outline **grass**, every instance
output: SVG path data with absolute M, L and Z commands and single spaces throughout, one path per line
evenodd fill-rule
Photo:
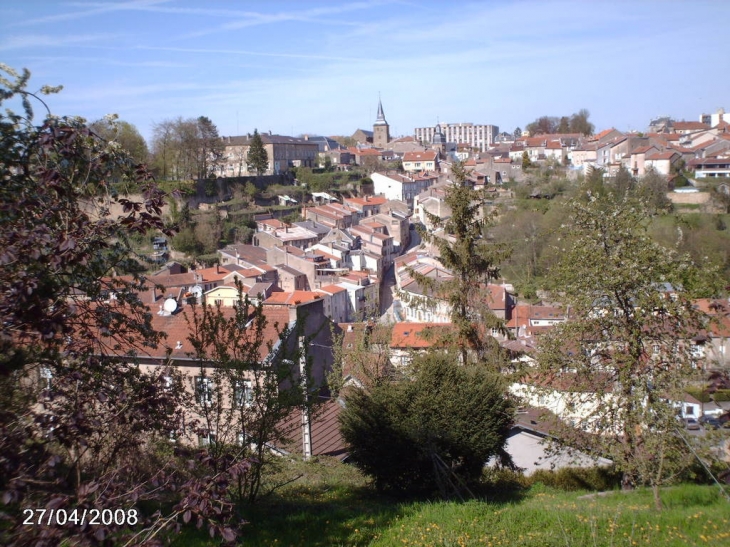
M 297 463 L 293 472 L 304 476 L 244 512 L 249 523 L 244 526 L 238 544 L 249 546 L 454 546 L 587 547 L 649 546 L 678 547 L 711 545 L 718 547 L 730 545 L 730 504 L 714 486 L 682 485 L 663 491 L 664 511 L 654 511 L 651 491 L 645 490 L 624 493 L 616 491 L 601 495 L 579 492 L 564 492 L 546 487 L 540 483 L 515 495 L 497 492 L 487 500 L 474 500 L 463 503 L 395 500 L 375 493 L 355 469 L 330 461 L 322 460 L 307 464 Z M 205 535 L 192 530 L 185 530 L 172 545 L 197 546 L 218 545 Z

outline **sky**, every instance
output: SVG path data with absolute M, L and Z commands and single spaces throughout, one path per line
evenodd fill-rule
M 258 131 L 287 135 L 352 135 L 358 128 L 372 129 L 380 97 L 392 136 L 403 136 L 438 122 L 492 124 L 509 133 L 543 115 L 563 116 L 587 108 L 596 129 L 645 130 L 653 117 L 669 115 L 678 120 L 697 120 L 700 114 L 730 107 L 729 2 L 722 0 L 549 1 L 422 1 L 410 0 L 326 1 L 140 0 L 102 1 L 27 0 L 0 2 L 0 63 L 32 72 L 30 88 L 63 84 L 63 92 L 47 100 L 54 115 L 78 115 L 92 121 L 112 113 L 133 124 L 149 141 L 156 123 L 175 118 L 210 117 L 222 135 L 238 135 Z

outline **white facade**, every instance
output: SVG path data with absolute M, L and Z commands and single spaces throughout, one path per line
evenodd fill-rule
M 443 134 L 446 141 L 459 144 L 467 144 L 472 147 L 477 148 L 483 152 L 493 145 L 499 132 L 498 126 L 492 125 L 484 125 L 469 123 L 439 123 L 438 126 Z M 415 128 L 414 133 L 415 139 L 424 144 L 431 144 L 435 131 L 435 127 L 431 127 Z

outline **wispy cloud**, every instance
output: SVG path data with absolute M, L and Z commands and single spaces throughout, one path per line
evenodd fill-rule
M 37 18 L 32 18 L 17 22 L 12 26 L 27 26 L 39 24 L 52 23 L 75 20 L 93 16 L 101 15 L 113 12 L 149 9 L 155 6 L 170 1 L 168 0 L 134 0 L 127 2 L 87 3 L 71 3 L 66 5 L 84 7 L 85 9 L 55 14 Z
M 62 63 L 73 63 L 81 65 L 88 65 L 93 64 L 95 67 L 101 65 L 131 67 L 136 68 L 190 68 L 195 65 L 183 62 L 149 60 L 141 61 L 122 60 L 102 57 L 75 56 L 26 56 L 25 58 L 30 61 Z
M 64 36 L 45 34 L 27 34 L 25 35 L 9 36 L 0 43 L 0 51 L 35 48 L 54 48 L 71 45 L 78 45 L 93 42 L 108 42 L 118 37 L 118 35 L 110 34 L 85 34 L 63 35 Z
M 374 62 L 379 60 L 375 58 L 351 57 L 298 53 L 259 52 L 250 50 L 230 49 L 196 48 L 170 47 L 162 46 L 139 46 L 135 49 L 157 51 L 165 51 L 187 53 L 214 54 L 216 55 L 225 54 L 247 56 L 274 57 L 284 58 L 322 60 L 339 61 L 370 61 Z

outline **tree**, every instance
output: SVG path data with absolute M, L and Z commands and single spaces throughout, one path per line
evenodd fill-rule
M 521 138 L 522 134 L 522 130 L 518 127 L 514 130 L 513 135 L 515 139 L 517 139 Z
M 582 109 L 568 117 L 566 116 L 561 117 L 551 116 L 542 116 L 526 126 L 531 135 L 559 133 L 581 133 L 584 135 L 592 135 L 595 127 L 588 120 L 590 113 L 587 109 Z
M 0 65 L 0 101 L 20 99 L 23 114 L 7 110 L 0 114 L 0 212 L 0 318 L 0 489 L 4 503 L 0 540 L 3 545 L 55 545 L 152 544 L 161 530 L 192 518 L 231 539 L 232 532 L 221 523 L 231 516 L 231 505 L 219 499 L 233 473 L 229 470 L 213 476 L 200 466 L 195 467 L 196 478 L 190 479 L 180 462 L 154 449 L 180 424 L 182 393 L 174 371 L 162 367 L 155 373 L 141 373 L 135 353 L 158 344 L 163 336 L 153 330 L 149 310 L 136 295 L 145 288 L 141 277 L 114 277 L 131 259 L 130 237 L 165 229 L 161 213 L 165 198 L 145 168 L 113 144 L 99 137 L 79 118 L 47 115 L 40 125 L 34 125 L 33 106 L 44 104 L 39 95 L 26 90 L 30 75 Z M 69 526 L 23 526 L 23 507 L 67 510 Z M 126 518 L 93 526 L 74 525 L 82 512 L 114 510 L 124 508 Z M 142 190 L 143 202 L 132 201 L 111 187 L 111 176 Z M 143 512 L 141 502 L 163 500 L 176 506 L 164 517 Z M 124 214 L 116 216 L 109 213 L 112 204 L 121 204 Z M 58 88 L 43 87 L 40 94 L 58 92 Z
M 270 448 L 286 445 L 296 429 L 302 427 L 301 412 L 313 417 L 316 411 L 320 386 L 313 372 L 314 359 L 307 349 L 313 346 L 330 345 L 328 323 L 308 322 L 308 315 L 300 309 L 294 327 L 288 325 L 288 309 L 281 324 L 271 320 L 261 303 L 254 305 L 243 293 L 243 286 L 237 282 L 238 298 L 235 305 L 229 308 L 205 303 L 186 316 L 190 332 L 188 339 L 194 348 L 193 357 L 198 368 L 194 397 L 189 408 L 198 419 L 195 429 L 199 436 L 209 439 L 206 450 L 219 470 L 231 465 L 249 461 L 250 468 L 247 473 L 239 475 L 232 488 L 232 494 L 238 502 L 254 503 L 261 493 L 263 472 L 282 458 Z M 298 420 L 292 419 L 294 412 L 300 412 Z
M 347 403 L 340 417 L 341 431 L 350 448 L 351 459 L 366 473 L 374 478 L 376 488 L 411 494 L 440 492 L 443 497 L 461 496 L 465 488 L 478 482 L 485 464 L 492 456 L 504 456 L 504 442 L 513 422 L 514 408 L 512 401 L 504 396 L 504 388 L 499 377 L 482 367 L 457 365 L 447 354 L 435 353 L 417 359 L 410 378 L 397 383 L 380 380 L 368 390 L 354 389 L 346 398 Z
M 580 133 L 587 136 L 593 134 L 595 128 L 593 124 L 588 121 L 590 113 L 587 109 L 582 109 L 570 117 L 570 132 L 575 133 Z
M 558 125 L 558 118 L 553 116 L 543 116 L 526 126 L 526 130 L 533 136 L 540 134 L 550 134 L 555 133 Z
M 210 119 L 201 115 L 198 119 L 192 118 L 184 119 L 180 117 L 155 123 L 153 127 L 152 154 L 152 165 L 157 176 L 166 180 L 181 180 L 204 179 L 215 175 L 222 157 L 224 145 L 219 136 L 217 128 Z
M 124 150 L 128 152 L 130 156 L 135 162 L 140 164 L 147 163 L 149 158 L 149 151 L 145 140 L 134 125 L 126 121 L 120 120 L 114 115 L 93 122 L 88 126 L 95 134 L 109 142 L 116 142 Z
M 529 156 L 527 151 L 525 150 L 522 155 L 522 167 L 523 171 L 524 171 L 531 167 L 532 163 Z
M 469 351 L 474 351 L 480 360 L 488 349 L 494 349 L 491 337 L 485 336 L 485 330 L 504 328 L 489 308 L 489 299 L 486 289 L 487 284 L 498 277 L 499 265 L 509 254 L 507 248 L 501 245 L 488 243 L 482 233 L 492 220 L 484 211 L 486 198 L 484 193 L 474 189 L 467 180 L 465 170 L 459 162 L 452 167 L 453 182 L 447 189 L 445 202 L 452 215 L 446 220 L 427 212 L 429 219 L 435 227 L 444 229 L 444 234 L 439 236 L 419 230 L 422 239 L 438 248 L 438 259 L 453 276 L 450 280 L 438 281 L 415 272 L 410 273 L 414 279 L 435 298 L 443 298 L 448 302 L 451 312 L 451 320 L 457 331 L 455 343 L 463 364 L 467 363 Z
M 204 116 L 200 116 L 197 121 L 199 135 L 198 158 L 198 178 L 202 179 L 214 176 L 217 171 L 223 156 L 224 148 L 224 144 L 219 135 L 218 130 L 214 123 L 208 118 Z
M 630 196 L 619 198 L 607 192 L 598 195 L 591 193 L 570 202 L 570 212 L 561 235 L 562 261 L 553 269 L 552 286 L 563 295 L 574 319 L 553 329 L 541 344 L 539 375 L 545 384 L 569 386 L 562 397 L 575 428 L 567 427 L 559 435 L 567 444 L 611 458 L 622 473 L 624 487 L 647 483 L 654 488 L 656 504 L 660 506 L 659 487 L 685 464 L 686 449 L 677 433 L 676 406 L 688 379 L 695 371 L 692 339 L 703 327 L 703 317 L 692 305 L 693 290 L 700 286 L 698 273 L 689 259 L 652 241 L 647 232 L 649 210 L 646 203 Z
M 562 134 L 567 133 L 571 132 L 570 131 L 569 117 L 564 116 L 560 118 L 559 124 L 556 132 Z
M 256 172 L 257 176 L 262 176 L 269 168 L 269 158 L 262 139 L 256 128 L 250 141 L 246 163 L 249 171 L 252 171 Z

